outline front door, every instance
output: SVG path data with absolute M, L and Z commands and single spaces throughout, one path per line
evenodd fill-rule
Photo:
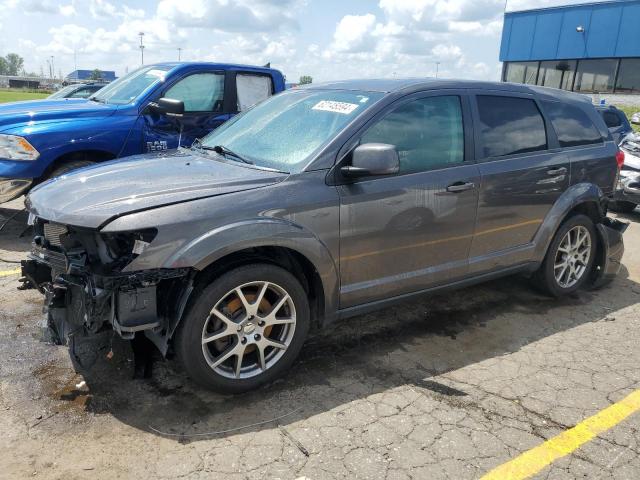
M 163 93 L 162 97 L 184 101 L 185 113 L 180 117 L 172 117 L 146 109 L 142 116 L 143 124 L 143 150 L 147 152 L 174 149 L 180 146 L 191 146 L 195 139 L 203 137 L 223 123 L 232 116 L 225 107 L 225 72 L 197 72 L 189 75 L 179 80 Z
M 560 195 L 568 188 L 570 176 L 570 162 L 568 156 L 560 149 L 553 128 L 547 123 L 536 100 L 532 96 L 497 92 L 493 94 L 479 94 L 475 96 L 474 106 L 476 141 L 476 156 L 481 177 L 477 224 L 470 256 L 470 274 L 482 273 L 524 263 L 531 259 L 534 238 L 547 214 Z
M 367 177 L 338 187 L 341 200 L 340 211 L 340 247 L 341 309 L 420 290 L 456 280 L 466 274 L 468 256 L 476 217 L 478 174 L 477 167 L 471 160 L 468 101 L 464 95 L 452 92 L 438 95 L 414 95 L 396 103 L 370 123 L 361 135 L 359 143 L 383 143 L 395 145 L 400 156 L 400 171 L 397 175 L 382 177 Z

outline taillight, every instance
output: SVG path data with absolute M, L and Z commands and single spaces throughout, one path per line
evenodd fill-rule
M 623 150 L 619 149 L 618 150 L 616 154 L 616 159 L 618 170 L 619 170 L 623 167 L 625 158 L 625 154 Z

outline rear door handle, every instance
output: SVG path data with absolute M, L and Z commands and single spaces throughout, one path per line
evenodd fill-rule
M 552 168 L 548 170 L 547 169 L 547 174 L 551 176 L 558 175 L 563 175 L 567 173 L 567 168 L 565 167 L 561 167 L 559 168 Z
M 457 182 L 455 183 L 450 185 L 446 188 L 447 192 L 454 193 L 458 193 L 473 189 L 475 188 L 475 184 L 471 182 Z

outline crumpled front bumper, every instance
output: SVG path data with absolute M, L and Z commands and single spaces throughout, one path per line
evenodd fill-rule
M 640 204 L 640 172 L 632 171 L 623 169 L 620 173 L 620 176 L 616 190 L 613 197 L 613 200 L 618 201 L 622 201 Z
M 33 182 L 33 179 L 19 179 L 1 178 L 0 176 L 0 203 L 4 203 L 12 200 L 18 197 L 23 193 L 30 187 Z

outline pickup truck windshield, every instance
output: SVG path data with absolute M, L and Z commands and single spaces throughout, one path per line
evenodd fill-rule
M 47 97 L 49 99 L 54 99 L 63 98 L 69 93 L 73 91 L 78 86 L 74 85 L 69 85 L 65 87 L 64 87 Z
M 201 145 L 211 149 L 219 145 L 258 166 L 294 173 L 302 170 L 312 155 L 327 143 L 345 127 L 382 97 L 380 93 L 352 91 L 290 90 L 267 100 L 219 127 L 203 139 Z
M 151 86 L 164 80 L 165 74 L 173 67 L 169 66 L 147 66 L 136 70 L 116 80 L 93 95 L 88 99 L 103 103 L 121 105 L 132 103 Z

